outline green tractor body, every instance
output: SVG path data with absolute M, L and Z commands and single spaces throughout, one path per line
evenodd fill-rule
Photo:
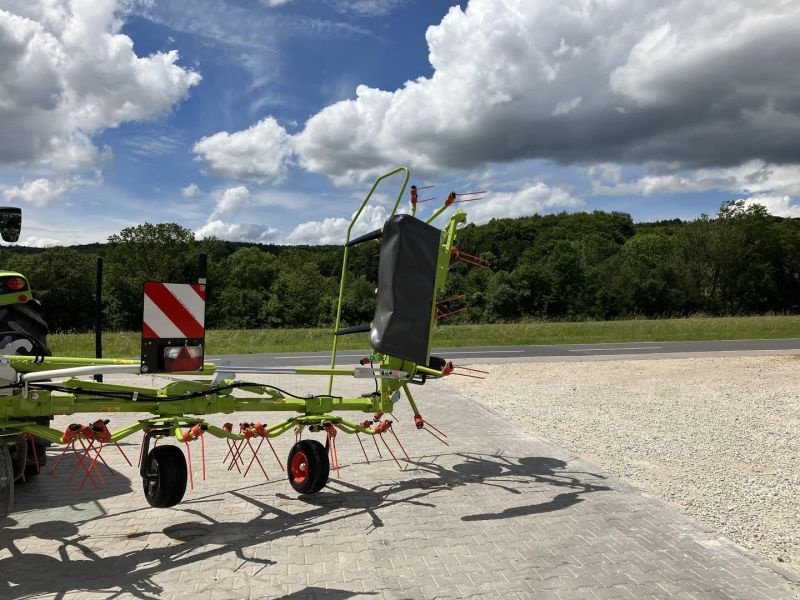
M 28 280 L 25 276 L 17 272 L 5 271 L 0 271 L 0 306 L 24 303 L 31 301 L 33 298 Z

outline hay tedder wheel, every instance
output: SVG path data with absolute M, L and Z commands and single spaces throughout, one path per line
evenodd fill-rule
M 188 472 L 185 458 L 181 449 L 172 445 L 156 446 L 149 452 L 146 459 L 145 474 L 143 478 L 143 486 L 145 497 L 150 505 L 157 508 L 167 508 L 177 505 L 183 497 L 186 489 Z
M 14 494 L 14 471 L 11 457 L 7 446 L 0 438 L 0 519 L 5 518 L 12 510 Z
M 319 441 L 306 439 L 300 441 L 293 445 L 289 453 L 287 470 L 289 481 L 294 490 L 302 494 L 313 494 L 319 492 L 326 484 L 328 480 L 330 469 L 328 454 L 324 446 Z

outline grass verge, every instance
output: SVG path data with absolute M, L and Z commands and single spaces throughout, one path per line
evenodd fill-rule
M 608 321 L 604 322 L 531 322 L 511 324 L 465 325 L 437 327 L 433 335 L 433 347 L 491 346 L 622 342 L 800 338 L 800 316 L 765 316 L 761 317 L 738 317 Z M 264 330 L 208 330 L 207 335 L 207 351 L 211 354 L 244 354 L 278 352 L 300 352 L 329 351 L 332 343 L 331 331 L 327 329 L 268 329 Z M 94 334 L 80 334 L 51 334 L 47 340 L 55 355 L 64 356 L 94 356 Z M 104 357 L 126 357 L 139 355 L 140 334 L 132 332 L 109 332 L 103 336 Z M 365 333 L 339 338 L 339 349 L 352 350 L 369 348 Z

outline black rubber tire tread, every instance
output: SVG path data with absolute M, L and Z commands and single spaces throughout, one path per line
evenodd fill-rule
M 147 479 L 143 479 L 143 488 L 146 499 L 151 506 L 158 508 L 167 508 L 177 505 L 182 499 L 185 494 L 188 476 L 186 460 L 182 451 L 179 447 L 172 445 L 163 445 L 152 448 L 146 457 L 146 473 L 151 473 L 155 464 L 158 476 L 155 482 L 150 483 Z
M 41 346 L 41 350 L 36 348 L 27 354 L 40 355 L 42 349 L 45 356 L 51 356 L 52 352 L 47 345 L 48 326 L 41 312 L 41 304 L 34 299 L 26 303 L 7 305 L 0 308 L 0 332 L 13 331 L 24 333 L 34 338 Z M 27 451 L 27 462 L 24 472 L 24 481 L 28 482 L 39 474 L 40 470 L 46 463 L 46 448 L 50 446 L 49 442 L 36 438 L 34 442 L 36 446 L 36 455 L 39 460 L 39 469 L 37 470 L 33 452 Z M 37 417 L 34 422 L 41 425 L 50 426 L 51 417 Z M 23 481 L 22 477 L 18 480 Z
M 14 492 L 14 475 L 12 461 L 7 445 L 0 439 L 0 519 L 4 518 L 10 514 L 13 508 Z
M 319 492 L 327 483 L 330 471 L 328 453 L 324 446 L 316 440 L 308 439 L 300 441 L 293 445 L 289 453 L 287 465 L 291 465 L 292 459 L 297 452 L 303 452 L 308 462 L 309 476 L 300 483 L 292 478 L 291 468 L 287 467 L 288 476 L 290 484 L 294 490 L 301 494 L 313 494 Z
M 41 305 L 33 300 L 26 303 L 8 305 L 0 308 L 0 332 L 7 331 L 14 331 L 26 334 L 37 340 L 43 350 L 44 356 L 52 356 L 52 352 L 47 345 L 48 326 L 41 313 Z M 28 354 L 39 355 L 43 353 L 35 348 Z

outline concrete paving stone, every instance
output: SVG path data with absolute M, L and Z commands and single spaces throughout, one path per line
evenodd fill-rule
M 410 453 L 423 459 L 402 472 L 388 459 L 365 465 L 356 439 L 343 435 L 336 439 L 344 469 L 319 495 L 297 498 L 269 454 L 261 456 L 273 482 L 251 472 L 245 480 L 220 464 L 227 447 L 221 440 L 206 440 L 208 481 L 201 481 L 195 461 L 195 487 L 175 509 L 153 510 L 142 500 L 138 475 L 111 452 L 107 461 L 118 473 L 102 490 L 77 492 L 64 469 L 20 489 L 16 512 L 0 532 L 0 598 L 59 597 L 92 598 L 281 598 L 461 598 L 709 598 L 798 600 L 797 583 L 690 519 L 547 442 L 521 434 L 478 405 L 450 391 L 443 382 L 433 382 L 414 392 L 423 412 L 435 423 L 447 423 L 457 411 L 460 433 L 453 431 L 450 448 L 413 429 L 409 408 L 398 408 L 398 432 Z M 284 461 L 293 440 L 279 438 L 273 442 Z M 263 420 L 263 416 L 242 414 L 241 420 Z M 57 418 L 57 428 L 76 418 Z M 135 455 L 138 442 L 125 447 Z M 227 418 L 210 418 L 217 425 Z

